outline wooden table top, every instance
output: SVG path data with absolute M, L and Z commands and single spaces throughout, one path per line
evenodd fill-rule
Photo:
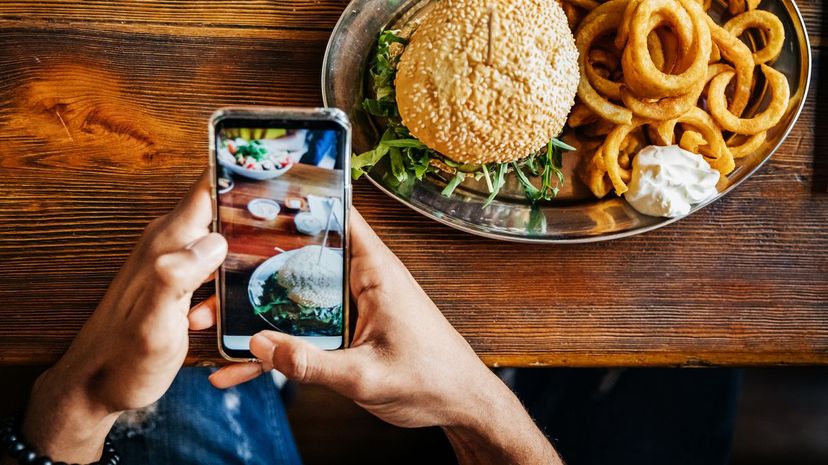
M 321 106 L 319 77 L 326 41 L 346 2 L 337 0 L 247 1 L 190 0 L 173 3 L 163 1 L 53 0 L 0 2 L 0 364 L 51 363 L 67 348 L 149 220 L 169 210 L 208 163 L 207 119 L 215 108 L 234 104 Z M 807 22 L 815 59 L 811 91 L 801 118 L 781 150 L 754 176 L 730 195 L 689 218 L 655 232 L 612 242 L 567 246 L 539 246 L 496 242 L 455 231 L 416 214 L 362 181 L 355 184 L 354 203 L 487 364 L 524 366 L 827 364 L 828 358 L 828 92 L 825 30 L 821 0 L 798 1 Z M 214 332 L 195 334 L 189 361 L 217 359 Z

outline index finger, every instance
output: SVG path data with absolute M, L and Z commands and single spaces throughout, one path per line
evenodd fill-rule
M 211 195 L 211 172 L 209 168 L 204 171 L 200 177 L 192 186 L 188 192 L 181 200 L 175 208 L 176 218 L 185 223 L 200 226 L 209 226 L 213 218 L 213 203 Z
M 372 227 L 368 224 L 355 207 L 351 207 L 350 239 L 351 251 L 351 259 L 366 258 L 381 253 L 393 254 L 375 232 Z

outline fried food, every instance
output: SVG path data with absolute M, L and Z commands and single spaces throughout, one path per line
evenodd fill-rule
M 628 43 L 622 56 L 622 63 L 625 84 L 640 97 L 649 98 L 658 98 L 678 96 L 686 93 L 705 76 L 711 49 L 711 38 L 708 26 L 704 19 L 706 15 L 699 4 L 692 0 L 647 0 L 642 2 L 636 10 L 631 22 Z M 668 74 L 658 69 L 654 64 L 647 45 L 647 38 L 651 31 L 666 21 L 678 32 L 680 55 L 690 62 L 689 66 L 679 74 Z M 686 33 L 692 29 L 692 36 Z
M 682 95 L 653 100 L 638 99 L 632 92 L 625 88 L 621 88 L 621 98 L 623 102 L 635 115 L 653 120 L 677 118 L 691 109 L 695 107 L 702 92 L 705 86 L 705 80 L 703 79 L 698 81 L 688 93 Z
M 633 114 L 630 110 L 619 105 L 612 103 L 605 97 L 600 95 L 595 89 L 586 74 L 586 63 L 590 48 L 597 39 L 618 29 L 627 0 L 612 0 L 595 8 L 584 18 L 575 35 L 576 46 L 579 53 L 579 61 L 580 79 L 577 94 L 581 101 L 595 113 L 605 119 L 618 124 L 624 124 L 632 121 Z
M 568 118 L 568 126 L 574 128 L 597 122 L 599 117 L 580 101 L 577 100 L 571 111 Z
M 730 1 L 728 5 L 733 13 L 721 26 L 706 12 L 711 6 L 710 0 L 612 0 L 592 8 L 573 1 L 582 9 L 592 9 L 577 26 L 576 37 L 581 77 L 577 102 L 567 124 L 589 140 L 598 140 L 600 144 L 595 150 L 584 151 L 579 170 L 580 177 L 597 198 L 612 191 L 621 196 L 628 188 L 632 162 L 640 148 L 648 144 L 663 146 L 676 145 L 700 156 L 724 177 L 733 171 L 736 159 L 755 153 L 767 139 L 769 130 L 780 121 L 788 106 L 790 91 L 785 76 L 766 65 L 776 59 L 784 43 L 784 29 L 780 20 L 770 12 L 756 9 L 759 0 Z M 759 29 L 766 40 L 759 50 L 753 50 L 738 37 L 751 29 Z M 757 112 L 760 97 L 770 94 L 770 102 L 765 110 Z M 753 78 L 757 67 L 764 73 L 765 79 Z M 762 92 L 755 86 L 766 86 L 771 92 Z
M 784 27 L 780 19 L 775 15 L 767 11 L 759 10 L 752 10 L 738 15 L 729 20 L 723 27 L 726 31 L 730 32 L 733 36 L 739 37 L 747 30 L 752 28 L 761 29 L 765 34 L 767 38 L 767 44 L 763 48 L 752 53 L 755 64 L 763 64 L 775 60 L 780 53 L 784 44 Z
M 590 190 L 597 198 L 603 198 L 612 191 L 613 185 L 609 178 L 603 159 L 602 149 L 599 145 L 589 157 L 584 159 L 579 170 L 580 179 Z
M 594 49 L 589 52 L 589 56 L 585 63 L 585 73 L 588 79 L 599 93 L 608 98 L 618 100 L 621 98 L 621 82 L 613 81 L 596 70 L 595 65 L 600 64 L 605 71 L 607 76 L 611 75 L 620 65 L 619 59 L 606 50 L 600 49 Z
M 559 0 L 558 2 L 562 8 L 565 14 L 570 29 L 574 31 L 585 15 L 586 11 L 578 7 L 573 4 L 563 0 Z
M 601 4 L 595 0 L 563 0 L 563 2 L 572 4 L 588 11 L 590 11 L 598 7 Z
M 738 134 L 754 135 L 772 128 L 780 121 L 788 105 L 790 97 L 790 91 L 787 79 L 783 74 L 766 65 L 762 64 L 760 67 L 771 89 L 772 97 L 767 108 L 751 118 L 740 118 L 732 113 L 727 109 L 725 91 L 727 86 L 736 73 L 731 72 L 724 72 L 716 76 L 710 83 L 708 94 L 708 103 L 711 113 L 722 128 Z
M 762 0 L 727 0 L 728 11 L 733 15 L 737 15 L 751 10 L 755 10 L 758 6 Z
M 619 157 L 622 144 L 631 132 L 646 124 L 646 120 L 639 118 L 634 118 L 630 124 L 617 125 L 613 131 L 608 134 L 606 139 L 601 148 L 603 162 L 608 175 L 617 195 L 621 195 L 629 189 L 624 178 L 625 176 L 629 181 L 629 171 L 621 167 L 619 161 Z
M 736 73 L 736 85 L 730 105 L 730 111 L 735 115 L 740 116 L 744 110 L 749 100 L 753 83 L 753 74 L 755 66 L 751 52 L 747 45 L 718 25 L 709 17 L 707 17 L 708 25 L 710 29 L 713 39 L 717 44 L 724 58 L 733 63 Z
M 703 136 L 698 132 L 694 130 L 685 130 L 682 135 L 680 141 L 678 145 L 683 149 L 695 153 L 700 153 L 701 146 L 707 145 L 707 143 Z
M 734 159 L 743 158 L 752 154 L 764 143 L 767 137 L 767 131 L 763 131 L 746 138 L 740 145 L 727 145 Z
M 698 107 L 695 107 L 687 113 L 678 118 L 670 121 L 674 123 L 682 123 L 690 125 L 700 133 L 707 143 L 709 149 L 703 154 L 712 168 L 720 172 L 722 176 L 729 174 L 735 167 L 735 163 L 732 155 L 723 138 L 721 130 L 711 116 L 706 112 Z

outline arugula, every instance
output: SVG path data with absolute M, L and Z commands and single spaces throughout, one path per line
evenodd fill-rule
M 277 274 L 273 274 L 264 281 L 262 295 L 260 298 L 261 305 L 254 307 L 254 313 L 257 315 L 270 312 L 275 306 L 292 303 L 288 296 L 288 291 L 278 283 Z
M 454 191 L 460 183 L 464 181 L 465 177 L 465 173 L 459 170 L 455 175 L 453 179 L 448 183 L 441 193 L 445 197 L 451 197 Z
M 259 140 L 254 140 L 247 144 L 248 145 L 243 145 L 237 148 L 236 156 L 241 155 L 246 158 L 249 156 L 260 162 L 265 159 L 268 154 L 267 149 L 263 146 Z
M 388 156 L 390 162 L 391 176 L 395 185 L 412 188 L 414 180 L 421 180 L 428 172 L 443 172 L 437 166 L 446 166 L 453 170 L 453 175 L 442 192 L 443 196 L 450 197 L 467 176 L 471 176 L 476 180 L 484 179 L 489 193 L 484 208 L 491 203 L 506 183 L 505 179 L 510 170 L 514 172 L 528 199 L 533 202 L 554 199 L 564 182 L 562 167 L 562 152 L 576 149 L 556 139 L 551 139 L 544 150 L 531 154 L 526 158 L 517 162 L 476 165 L 458 163 L 434 151 L 412 136 L 401 120 L 396 101 L 394 82 L 399 59 L 408 40 L 399 36 L 397 30 L 385 30 L 379 36 L 375 55 L 370 64 L 369 71 L 375 98 L 366 98 L 362 104 L 363 109 L 370 115 L 378 118 L 386 128 L 375 149 L 351 157 L 352 179 L 357 180 Z M 523 170 L 540 179 L 540 187 L 536 187 Z

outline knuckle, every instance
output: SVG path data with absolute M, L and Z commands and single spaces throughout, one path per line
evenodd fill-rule
M 154 261 L 153 268 L 155 276 L 164 284 L 174 284 L 180 282 L 184 275 L 184 269 L 178 265 L 172 256 L 168 254 L 164 254 L 157 257 Z
M 169 353 L 171 348 L 170 339 L 163 331 L 151 324 L 145 322 L 138 326 L 137 335 L 134 341 L 134 347 L 136 351 L 145 356 L 150 357 L 160 354 Z
M 275 357 L 274 365 L 289 378 L 294 379 L 301 382 L 309 379 L 309 369 L 308 356 L 307 352 L 304 348 L 295 346 L 288 346 L 281 350 L 277 349 Z

